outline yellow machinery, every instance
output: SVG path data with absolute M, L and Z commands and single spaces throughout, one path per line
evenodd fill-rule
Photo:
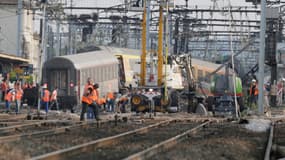
M 138 112 L 145 111 L 162 111 L 162 112 L 166 111 L 167 106 L 169 106 L 171 102 L 168 98 L 167 93 L 168 95 L 166 84 L 167 83 L 166 78 L 166 69 L 165 72 L 165 77 L 163 74 L 163 65 L 164 61 L 163 52 L 163 6 L 160 6 L 159 19 L 158 45 L 157 58 L 157 69 L 156 74 L 153 72 L 154 68 L 150 68 L 155 65 L 148 65 L 146 56 L 150 56 L 153 57 L 153 55 L 148 55 L 149 51 L 147 46 L 148 40 L 147 31 L 148 33 L 148 19 L 147 15 L 149 11 L 149 2 L 145 1 L 142 25 L 142 48 L 140 72 L 140 77 L 139 86 L 136 93 L 133 93 L 131 100 L 132 109 Z M 155 80 L 157 81 L 149 85 L 149 80 Z M 150 58 L 151 63 L 156 63 L 155 59 Z M 168 52 L 166 47 L 166 53 Z M 167 60 L 167 58 L 164 59 Z M 152 54 L 154 53 L 149 53 Z

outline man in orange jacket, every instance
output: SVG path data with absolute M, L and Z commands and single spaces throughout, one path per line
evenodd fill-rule
M 10 112 L 10 106 L 12 101 L 14 101 L 15 93 L 16 92 L 12 89 L 8 89 L 6 94 L 5 95 L 5 99 L 4 97 L 6 106 L 6 111 L 7 113 Z
M 253 79 L 250 87 L 250 92 L 251 102 L 252 104 L 256 104 L 257 103 L 258 93 L 258 89 L 257 84 L 255 79 Z
M 42 101 L 42 103 L 45 108 L 46 113 L 48 113 L 48 110 L 50 98 L 50 92 L 47 88 L 47 86 L 43 86 L 44 91 L 43 89 L 42 99 L 41 97 Z
M 100 102 L 98 88 L 99 88 L 99 84 L 97 83 L 93 86 L 90 96 L 90 98 L 92 102 L 90 103 L 89 107 L 93 109 L 93 113 L 95 117 L 96 120 L 100 120 L 99 115 L 99 108 Z
M 115 97 L 113 92 L 109 91 L 111 92 L 108 92 L 106 97 L 107 101 L 106 102 L 107 108 L 109 112 L 114 112 L 114 102 L 115 104 L 114 100 L 115 102 Z
M 85 117 L 84 116 L 86 112 L 87 108 L 92 102 L 92 100 L 90 98 L 91 92 L 92 94 L 93 87 L 92 83 L 93 83 L 91 78 L 89 78 L 91 77 L 87 78 L 87 83 L 85 85 L 81 101 L 82 103 L 82 108 L 80 117 L 80 121 L 84 121 Z

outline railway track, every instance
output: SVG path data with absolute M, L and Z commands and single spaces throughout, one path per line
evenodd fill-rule
M 98 123 L 95 121 L 82 124 L 78 124 L 75 126 L 71 126 L 63 127 L 41 131 L 32 132 L 27 134 L 26 133 L 17 135 L 12 135 L 15 136 L 11 139 L 9 136 L 4 137 L 0 137 L 0 143 L 3 143 L 0 147 L 0 154 L 1 152 L 5 153 L 3 157 L 7 159 L 29 159 L 32 157 L 63 149 L 98 139 L 111 136 L 148 125 L 156 122 L 152 120 L 145 120 L 138 125 L 136 123 L 118 122 L 116 123 L 112 121 L 107 121 Z M 19 158 L 12 152 L 16 152 L 20 154 Z
M 270 144 L 271 144 L 268 148 L 267 155 L 265 160 L 273 160 L 284 159 L 285 157 L 285 124 L 284 120 L 281 120 L 274 122 L 272 126 L 271 127 L 271 132 L 270 130 L 271 136 L 271 140 Z
M 147 119 L 130 122 L 114 122 L 108 121 L 100 123 L 95 122 L 78 124 L 21 134 L 11 135 L 13 136 L 20 136 L 10 140 L 8 136 L 0 137 L 0 152 L 6 153 L 4 158 L 13 159 L 46 159 L 50 160 L 55 159 L 102 159 L 106 160 L 117 159 L 123 159 L 127 160 L 134 159 L 152 159 L 157 160 L 170 158 L 175 160 L 186 159 L 207 159 L 207 157 L 214 157 L 218 159 L 262 159 L 269 160 L 278 155 L 285 143 L 285 124 L 274 123 L 269 132 L 254 132 L 245 128 L 245 124 L 241 124 L 237 122 L 231 122 L 224 119 L 195 118 L 191 119 L 182 118 L 180 119 L 174 119 L 155 121 L 153 119 L 145 120 Z M 14 158 L 15 146 L 21 156 Z M 281 128 L 283 131 L 276 132 Z M 279 150 L 277 155 L 274 151 Z M 276 137 L 279 139 L 277 142 Z
M 0 143 L 2 142 L 6 142 L 15 140 L 29 136 L 41 135 L 45 134 L 49 134 L 59 132 L 61 131 L 62 132 L 69 128 L 78 126 L 83 125 L 81 122 L 64 121 L 52 120 L 48 120 L 46 121 L 32 122 L 25 124 L 17 125 L 1 128 L 0 129 Z
M 171 120 L 162 122 L 142 128 L 127 132 L 117 135 L 89 142 L 58 151 L 35 157 L 32 159 L 102 159 L 106 160 L 111 159 L 121 159 L 127 157 L 140 151 L 150 147 L 167 139 L 185 132 L 193 132 L 197 130 L 211 122 L 209 121 L 204 123 L 200 122 L 193 122 L 194 121 L 185 120 Z
M 226 123 L 212 124 L 207 126 L 203 128 L 196 133 L 189 136 L 185 136 L 183 140 L 179 144 L 174 147 L 161 150 L 159 153 L 153 154 L 143 159 L 151 159 L 153 160 L 166 159 L 170 157 L 175 157 L 174 160 L 183 159 L 193 160 L 200 159 L 209 159 L 209 157 L 215 157 L 215 159 L 229 159 L 233 160 L 248 159 L 262 159 L 265 153 L 265 149 L 267 144 L 268 132 L 256 132 L 250 131 L 240 124 L 236 123 L 228 122 L 224 122 Z
M 8 115 L 4 114 L 6 115 L 0 115 L 0 123 L 9 122 L 14 122 L 25 121 L 26 119 L 26 115 L 16 115 L 18 116 L 14 115 L 10 115 L 6 114 Z

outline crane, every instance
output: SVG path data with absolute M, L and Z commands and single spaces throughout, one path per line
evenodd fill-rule
M 159 7 L 159 25 L 158 38 L 157 61 L 154 57 L 154 53 L 151 53 L 149 47 L 148 41 L 149 35 L 148 36 L 149 28 L 149 24 L 150 0 L 145 0 L 142 25 L 142 47 L 140 69 L 140 78 L 139 83 L 138 92 L 133 94 L 131 97 L 131 103 L 134 109 L 132 110 L 141 111 L 151 110 L 154 111 L 166 111 L 166 109 L 171 103 L 171 99 L 168 95 L 167 78 L 167 58 L 164 58 L 163 53 L 163 33 L 164 29 L 163 22 L 163 15 L 164 7 L 161 1 L 161 5 Z M 166 56 L 168 53 L 167 44 L 165 48 Z M 154 63 L 157 64 L 157 71 L 155 66 Z M 169 3 L 166 1 L 166 5 Z M 148 55 L 149 59 L 146 59 Z M 165 69 L 163 73 L 164 66 Z

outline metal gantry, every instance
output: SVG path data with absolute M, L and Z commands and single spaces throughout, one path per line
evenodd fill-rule
M 50 27 L 46 31 L 50 35 L 54 35 L 54 37 L 49 37 L 47 41 L 49 48 L 56 48 L 56 50 L 47 50 L 48 58 L 52 57 L 56 55 L 73 54 L 79 52 L 86 47 L 91 49 L 98 45 L 110 45 L 118 47 L 123 47 L 139 49 L 142 47 L 140 42 L 142 38 L 142 23 L 143 5 L 135 0 L 127 0 L 109 7 L 97 6 L 95 2 L 86 4 L 69 0 L 56 0 L 52 1 L 47 1 L 47 23 Z M 184 5 L 177 5 L 169 10 L 169 30 L 170 44 L 169 48 L 171 54 L 190 53 L 206 60 L 216 59 L 222 56 L 230 53 L 230 41 L 233 43 L 233 49 L 236 52 L 254 36 L 258 40 L 260 29 L 260 14 L 261 12 L 259 3 L 255 3 L 250 6 L 233 6 L 227 5 L 223 6 L 219 6 L 217 0 L 209 2 L 209 7 L 191 6 L 186 0 Z M 158 43 L 159 17 L 159 2 L 151 0 L 149 19 L 149 48 L 153 50 L 157 50 Z M 284 9 L 284 1 L 267 1 L 267 7 L 280 7 L 280 12 L 278 20 L 278 30 L 279 40 L 285 39 L 283 35 Z M 249 46 L 239 58 L 243 61 L 246 66 L 248 61 L 257 63 L 255 58 L 259 53 L 258 48 L 259 44 L 257 40 L 256 42 Z M 35 16 L 35 20 L 40 19 L 43 15 L 43 11 L 40 2 L 35 0 L 24 0 L 23 6 L 27 9 Z M 233 38 L 231 40 L 230 40 L 230 34 Z M 248 60 L 248 58 L 253 58 L 253 60 Z M 233 16 L 230 20 L 229 16 Z M 229 27 L 233 27 L 230 31 Z

